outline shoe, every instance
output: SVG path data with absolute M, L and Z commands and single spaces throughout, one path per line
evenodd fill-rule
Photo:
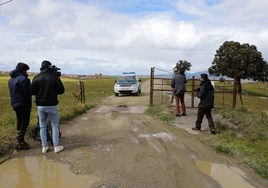
M 192 130 L 197 131 L 201 131 L 201 128 L 199 128 L 193 127 Z
M 210 135 L 211 134 L 215 135 L 216 133 L 215 129 L 211 129 L 210 131 Z
M 49 147 L 47 146 L 43 147 L 42 148 L 42 153 L 46 153 L 49 149 Z
M 186 113 L 182 113 L 181 116 L 186 116 Z
M 16 146 L 16 150 L 26 150 L 30 149 L 30 145 L 24 141 L 20 142 L 18 142 Z
M 62 151 L 64 148 L 65 147 L 58 145 L 60 146 L 55 146 L 54 149 L 54 153 L 58 153 Z
M 180 114 L 176 114 L 175 116 L 180 117 L 181 115 Z

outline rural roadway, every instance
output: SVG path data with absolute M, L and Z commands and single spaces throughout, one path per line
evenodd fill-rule
M 162 122 L 144 114 L 149 104 L 149 81 L 145 81 L 142 86 L 142 94 L 139 96 L 110 96 L 102 100 L 99 105 L 73 120 L 61 125 L 61 131 L 64 133 L 60 143 L 65 146 L 65 150 L 57 154 L 50 152 L 46 153 L 46 158 L 62 163 L 69 164 L 73 173 L 80 175 L 88 175 L 88 187 L 107 187 L 115 188 L 124 187 L 129 188 L 133 187 L 142 188 L 181 188 L 213 188 L 224 187 L 233 188 L 241 187 L 245 188 L 250 187 L 268 187 L 267 181 L 254 174 L 252 170 L 235 160 L 219 154 L 199 141 L 199 136 L 212 136 L 205 132 L 198 135 L 192 134 L 180 127 L 179 119 L 190 128 L 196 117 L 195 112 L 189 110 L 189 115 L 186 117 L 177 117 L 172 125 L 168 125 Z M 36 144 L 30 151 L 21 152 L 19 155 L 30 156 L 41 156 L 40 144 Z

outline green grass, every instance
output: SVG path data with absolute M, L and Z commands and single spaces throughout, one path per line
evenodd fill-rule
M 174 117 L 171 113 L 170 108 L 167 107 L 168 101 L 171 99 L 168 96 L 164 95 L 163 96 L 163 100 L 161 104 L 160 93 L 160 92 L 154 94 L 154 105 L 150 106 L 145 112 L 145 114 L 151 116 L 156 119 L 169 123 L 170 122 L 174 119 Z
M 203 141 L 213 147 L 217 152 L 225 154 L 237 158 L 247 164 L 251 167 L 260 175 L 264 178 L 268 179 L 268 117 L 265 113 L 248 110 L 244 108 L 233 110 L 235 109 L 226 109 L 219 111 L 223 116 L 225 118 L 229 119 L 235 123 L 238 128 L 234 129 L 229 128 L 225 125 L 222 126 L 220 122 L 216 122 L 216 129 L 221 133 L 211 137 L 203 138 Z
M 78 96 L 79 90 L 78 79 L 66 78 L 62 78 L 62 81 L 65 87 L 65 93 L 59 96 L 59 109 L 60 123 L 63 123 L 77 116 L 82 114 L 92 107 L 96 105 L 102 98 L 113 94 L 114 78 L 88 79 L 84 81 L 86 104 L 77 103 L 73 93 L 76 93 Z M 12 149 L 15 143 L 16 131 L 16 120 L 15 113 L 12 108 L 10 104 L 10 99 L 8 87 L 7 83 L 9 78 L 7 75 L 1 75 L 0 78 L 0 134 L 0 154 L 5 153 Z M 26 140 L 31 135 L 29 134 L 38 121 L 37 116 L 37 109 L 35 103 L 33 103 L 33 106 L 31 114 L 31 118 L 29 127 L 27 131 Z M 34 96 L 32 100 L 34 101 Z M 29 78 L 32 80 L 32 77 Z
M 237 129 L 231 129 L 217 121 L 216 123 L 216 129 L 222 133 L 215 136 L 205 138 L 204 142 L 210 145 L 218 152 L 237 158 L 247 164 L 257 172 L 261 177 L 268 179 L 268 116 L 263 112 L 267 112 L 268 108 L 268 100 L 261 97 L 268 97 L 268 84 L 261 83 L 255 84 L 247 83 L 242 85 L 243 90 L 242 97 L 244 104 L 243 109 L 240 100 L 239 95 L 237 95 L 237 100 L 236 109 L 232 109 L 232 94 L 224 94 L 224 108 L 218 111 L 223 117 L 228 119 L 238 127 Z M 219 105 L 222 101 L 222 94 L 215 94 L 215 103 Z M 231 84 L 226 84 L 230 90 L 232 89 Z M 223 83 L 218 83 L 219 85 Z

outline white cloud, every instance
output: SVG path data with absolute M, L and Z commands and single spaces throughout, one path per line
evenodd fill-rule
M 232 40 L 256 45 L 266 59 L 268 58 L 268 27 L 266 20 L 268 13 L 266 9 L 268 1 L 264 0 L 241 0 L 233 1 L 229 0 L 215 1 L 209 6 L 206 0 L 178 0 L 174 6 L 174 10 L 168 10 L 164 12 L 151 11 L 139 13 L 138 7 L 136 13 L 118 12 L 113 11 L 115 6 L 120 6 L 120 3 L 111 5 L 110 2 L 104 5 L 100 2 L 96 5 L 95 1 L 87 1 L 61 0 L 57 1 L 47 0 L 26 1 L 22 0 L 17 0 L 0 8 L 0 70 L 8 70 L 13 68 L 19 60 L 29 64 L 32 71 L 38 71 L 42 60 L 47 59 L 62 68 L 62 72 L 71 73 L 92 74 L 96 72 L 118 74 L 123 71 L 137 71 L 141 74 L 149 73 L 150 67 L 157 67 L 169 70 L 180 58 L 192 62 L 192 71 L 206 70 L 211 64 L 216 49 L 226 40 Z M 126 2 L 123 6 L 131 7 L 130 2 Z

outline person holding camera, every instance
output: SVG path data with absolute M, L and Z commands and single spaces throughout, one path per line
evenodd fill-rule
M 208 75 L 206 74 L 201 74 L 200 77 L 200 83 L 201 81 L 200 87 L 199 87 L 195 89 L 197 92 L 197 97 L 201 99 L 200 100 L 198 107 L 198 110 L 196 124 L 192 129 L 196 131 L 201 131 L 201 126 L 203 119 L 204 115 L 206 115 L 206 119 L 207 118 L 211 134 L 215 134 L 216 133 L 215 130 L 214 122 L 211 113 L 213 107 L 214 109 L 214 88 L 211 83 L 212 82 L 208 79 Z
M 52 65 L 50 61 L 44 60 L 41 65 L 41 72 L 33 78 L 32 85 L 32 95 L 35 95 L 36 103 L 38 110 L 39 121 L 40 129 L 40 134 L 42 145 L 42 153 L 46 153 L 49 149 L 47 139 L 47 119 L 49 118 L 51 124 L 52 130 L 52 137 L 54 148 L 54 152 L 57 153 L 63 150 L 65 148 L 59 144 L 59 126 L 58 103 L 58 95 L 63 94 L 65 89 L 59 76 L 56 69 Z
M 179 70 L 178 66 L 173 68 L 174 74 L 174 75 L 171 82 L 171 86 L 173 89 L 173 93 L 175 98 L 176 104 L 176 116 L 186 116 L 186 109 L 184 100 L 184 96 L 186 91 L 186 85 L 185 85 L 187 82 L 185 75 L 182 69 Z M 180 114 L 180 104 L 181 102 L 182 110 L 183 114 Z
M 28 65 L 24 63 L 20 62 L 19 62 L 14 70 L 10 72 L 10 77 L 11 77 L 8 82 L 9 90 L 10 91 L 11 105 L 13 109 L 16 113 L 17 123 L 17 140 L 16 149 L 19 150 L 25 150 L 30 149 L 30 148 L 29 144 L 25 142 L 24 137 L 30 121 L 30 116 L 32 104 L 31 95 L 31 86 L 30 79 L 29 79 L 26 71 L 30 69 Z

